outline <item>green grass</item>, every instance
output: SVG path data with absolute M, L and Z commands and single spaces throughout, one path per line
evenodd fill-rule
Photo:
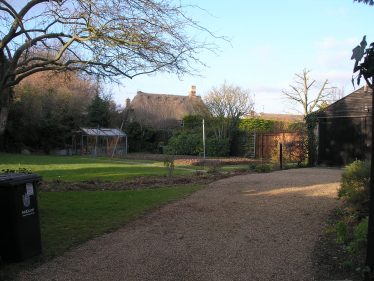
M 140 215 L 150 209 L 165 203 L 185 196 L 203 187 L 198 185 L 190 185 L 188 186 L 178 186 L 171 188 L 167 188 L 136 190 L 118 191 L 66 192 L 41 192 L 39 202 L 41 227 L 43 246 L 43 256 L 50 257 L 58 255 L 67 249 L 91 238 L 116 229 L 122 226 L 131 219 Z
M 249 170 L 249 164 L 239 164 L 237 165 L 224 165 L 222 168 L 223 171 L 245 171 Z
M 44 180 L 49 180 L 58 179 L 66 181 L 104 180 L 113 181 L 119 181 L 139 176 L 165 176 L 167 172 L 162 162 L 152 161 L 144 161 L 116 159 L 73 156 L 56 156 L 28 155 L 10 154 L 0 153 L 0 170 L 14 169 L 25 168 L 42 176 Z M 179 170 L 177 166 L 174 171 L 175 175 L 184 174 L 191 174 L 195 169 L 190 170 L 185 168 Z
M 19 271 L 25 268 L 31 268 L 53 257 L 58 256 L 67 250 L 92 238 L 115 230 L 126 224 L 130 220 L 140 216 L 148 210 L 169 202 L 186 196 L 203 187 L 202 185 L 185 185 L 166 188 L 113 191 L 103 191 L 39 192 L 39 205 L 43 251 L 42 255 L 21 263 L 1 265 L 0 280 L 10 279 Z M 27 169 L 42 176 L 44 180 L 82 181 L 87 180 L 119 181 L 138 176 L 163 176 L 167 174 L 167 170 L 162 162 L 142 160 L 130 160 L 73 156 L 45 156 L 10 154 L 0 153 L 0 170 L 10 170 Z M 188 167 L 176 167 L 173 174 L 189 174 L 196 170 Z
M 21 270 L 28 268 L 32 268 L 52 258 L 60 255 L 67 250 L 97 236 L 113 231 L 123 226 L 130 220 L 140 216 L 150 209 L 157 207 L 171 201 L 182 198 L 202 188 L 204 185 L 184 185 L 168 188 L 116 191 L 95 191 L 87 192 L 83 191 L 69 192 L 40 192 L 38 206 L 39 206 L 42 242 L 42 255 L 20 263 L 10 264 L 4 264 L 0 266 L 0 280 L 8 280 L 13 278 Z

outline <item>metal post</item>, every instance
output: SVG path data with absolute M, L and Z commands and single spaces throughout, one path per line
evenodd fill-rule
M 283 153 L 282 148 L 283 150 L 282 143 L 280 143 L 279 146 L 279 156 L 280 170 L 284 169 L 283 168 Z
M 118 142 L 120 137 L 118 134 L 116 141 L 115 140 L 115 145 L 112 152 L 111 158 L 113 158 L 116 150 L 117 148 Z M 119 130 L 122 132 L 122 129 L 124 124 L 124 120 L 123 119 Z
M 206 151 L 205 136 L 205 122 L 204 118 L 202 122 L 203 134 L 203 156 L 205 160 L 206 155 Z
M 126 134 L 125 139 L 125 143 L 126 141 L 125 146 L 125 153 L 127 156 L 128 152 L 128 139 Z
M 256 158 L 256 132 L 254 132 L 254 158 Z

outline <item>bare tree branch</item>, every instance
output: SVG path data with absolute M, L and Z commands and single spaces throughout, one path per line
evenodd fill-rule
M 232 130 L 238 123 L 241 117 L 248 114 L 253 110 L 254 106 L 254 102 L 250 94 L 249 90 L 240 88 L 240 87 L 228 84 L 225 82 L 218 88 L 213 88 L 209 93 L 204 99 L 205 104 L 214 117 L 216 117 L 219 121 L 216 125 L 216 135 L 220 137 L 226 137 L 230 130 Z
M 126 0 L 122 1 L 112 0 L 27 0 L 23 7 L 17 8 L 20 4 L 15 5 L 10 1 L 0 0 L 0 16 L 6 24 L 1 30 L 0 47 L 0 84 L 1 94 L 10 92 L 4 90 L 14 86 L 29 75 L 42 71 L 67 71 L 73 69 L 96 75 L 108 80 L 118 80 L 121 76 L 129 78 L 158 71 L 173 72 L 179 75 L 190 73 L 196 73 L 197 68 L 205 65 L 199 58 L 201 51 L 216 51 L 215 45 L 204 40 L 197 40 L 196 33 L 215 39 L 218 37 L 195 21 L 186 15 L 183 7 L 170 1 L 158 0 Z M 0 135 L 4 129 L 0 125 Z
M 332 87 L 327 87 L 328 83 L 327 78 L 323 83 L 321 87 L 317 88 L 317 81 L 315 80 L 310 81 L 309 75 L 310 71 L 305 69 L 304 69 L 301 74 L 295 74 L 296 78 L 293 85 L 289 85 L 290 90 L 283 90 L 282 92 L 286 99 L 302 107 L 302 111 L 297 110 L 306 116 L 307 115 L 315 110 L 324 103 L 329 103 L 333 98 Z M 313 91 L 316 88 L 317 92 Z

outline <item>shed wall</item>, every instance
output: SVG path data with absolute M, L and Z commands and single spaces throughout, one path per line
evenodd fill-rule
M 341 117 L 323 118 L 319 119 L 319 131 L 318 154 L 318 163 L 336 166 L 346 165 L 357 159 L 360 160 L 370 159 L 371 144 L 371 134 L 370 130 L 371 126 L 371 118 L 367 116 L 363 117 Z

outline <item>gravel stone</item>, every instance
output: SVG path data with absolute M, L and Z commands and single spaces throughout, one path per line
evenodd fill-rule
M 98 237 L 31 271 L 24 271 L 19 274 L 18 280 L 56 280 L 127 280 L 153 280 L 210 280 L 253 280 L 292 281 L 313 280 L 312 253 L 314 245 L 323 230 L 328 213 L 340 203 L 335 199 L 341 173 L 339 169 L 306 168 L 281 171 L 263 174 L 252 174 L 236 176 L 218 181 L 182 200 L 169 204 L 151 212 L 132 222 L 115 232 Z

